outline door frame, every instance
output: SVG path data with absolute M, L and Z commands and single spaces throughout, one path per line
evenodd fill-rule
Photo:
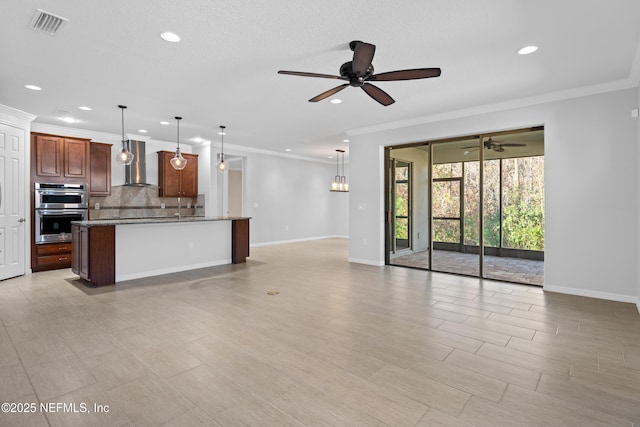
M 30 210 L 31 196 L 32 192 L 29 186 L 30 180 L 29 160 L 31 154 L 30 141 L 31 123 L 37 116 L 0 104 L 0 124 L 16 129 L 22 138 L 23 150 L 22 164 L 19 166 L 23 172 L 17 176 L 22 181 L 12 187 L 22 189 L 18 209 L 21 213 L 20 218 L 24 218 L 24 222 L 21 223 L 22 231 L 19 244 L 21 254 L 23 260 L 18 270 L 17 276 L 31 273 L 31 240 L 31 219 Z M 0 279 L 6 279 L 10 277 L 1 277 Z
M 391 241 L 391 246 L 393 254 L 397 253 L 396 223 L 398 217 L 396 213 L 396 205 L 395 207 L 397 182 L 395 175 L 398 161 L 407 164 L 408 175 L 407 180 L 407 189 L 408 193 L 407 204 L 407 250 L 413 250 L 413 187 L 412 183 L 413 179 L 412 162 L 397 158 L 391 158 L 390 167 L 391 190 L 390 199 L 391 204 L 389 208 L 391 212 L 391 227 L 393 235 Z

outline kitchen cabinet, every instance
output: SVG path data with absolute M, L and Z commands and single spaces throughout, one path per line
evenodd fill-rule
M 71 268 L 74 273 L 78 275 L 83 279 L 97 286 L 109 285 L 115 283 L 115 225 L 105 226 L 91 227 L 79 225 L 72 225 L 72 231 L 73 247 Z
M 87 182 L 88 175 L 89 145 L 89 139 L 69 138 L 60 136 L 32 133 L 32 173 L 34 182 L 56 182 L 79 183 Z
M 32 269 L 34 272 L 58 269 L 71 267 L 72 261 L 72 243 L 68 242 L 59 242 L 61 243 L 42 244 L 34 245 L 34 250 L 32 256 Z
M 171 166 L 170 161 L 175 155 L 175 152 L 162 151 L 158 151 L 158 171 L 159 197 L 197 197 L 198 193 L 198 155 L 185 153 L 181 154 L 188 161 L 184 170 L 176 170 Z
M 95 142 L 90 142 L 89 193 L 90 196 L 107 196 L 111 194 L 111 160 L 112 146 L 113 145 Z
M 250 242 L 249 233 L 249 218 L 232 219 L 232 264 L 245 263 L 249 254 Z

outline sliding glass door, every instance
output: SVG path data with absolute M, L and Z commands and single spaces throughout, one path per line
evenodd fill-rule
M 513 282 L 542 285 L 544 276 L 544 140 L 542 128 L 529 129 L 422 143 L 387 149 L 387 163 L 389 167 L 387 178 L 387 263 L 390 264 Z
M 483 138 L 485 154 L 483 183 L 484 237 L 483 272 L 486 278 L 531 284 L 542 285 L 544 274 L 544 156 L 543 129 L 527 132 L 507 133 Z
M 432 228 L 432 270 L 474 276 L 479 276 L 480 268 L 478 244 L 479 240 L 479 216 L 480 210 L 478 192 L 480 185 L 477 155 L 478 138 L 470 138 L 432 144 L 431 214 Z

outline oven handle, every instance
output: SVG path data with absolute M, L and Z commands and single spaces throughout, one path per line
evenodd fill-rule
M 36 211 L 42 215 L 47 214 L 81 214 L 86 215 L 87 211 L 87 209 L 36 209 Z
M 87 194 L 84 192 L 59 191 L 39 190 L 36 190 L 37 193 L 41 195 L 70 195 L 74 196 L 76 195 L 80 196 L 84 196 Z

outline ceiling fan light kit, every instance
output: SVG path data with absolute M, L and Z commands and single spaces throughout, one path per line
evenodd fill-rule
M 279 74 L 342 80 L 347 82 L 322 93 L 310 99 L 309 102 L 317 102 L 327 98 L 339 92 L 348 86 L 359 87 L 372 98 L 383 106 L 394 104 L 395 100 L 383 90 L 368 82 L 373 81 L 391 81 L 410 80 L 439 77 L 441 73 L 441 68 L 423 68 L 400 70 L 375 74 L 372 62 L 376 49 L 375 45 L 359 41 L 353 41 L 349 43 L 350 49 L 354 52 L 352 61 L 344 63 L 339 70 L 340 76 L 315 73 L 280 70 Z

